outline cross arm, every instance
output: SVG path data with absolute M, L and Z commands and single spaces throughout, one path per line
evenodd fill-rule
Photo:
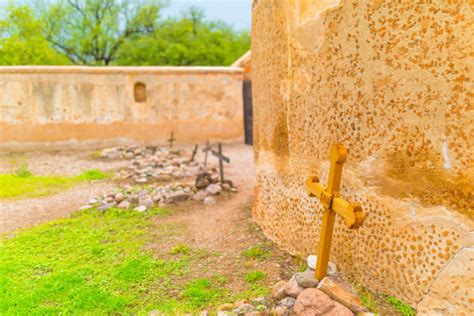
M 364 215 L 361 207 L 359 203 L 351 203 L 343 199 L 344 198 L 335 197 L 332 202 L 332 210 L 339 214 L 344 218 L 344 222 L 347 227 L 351 229 L 355 229 L 359 228 L 362 224 L 364 220 Z
M 307 181 L 306 183 L 306 187 L 307 191 L 311 197 L 316 197 L 320 200 L 323 195 L 325 189 L 323 185 L 319 183 L 319 178 L 316 176 L 310 176 Z

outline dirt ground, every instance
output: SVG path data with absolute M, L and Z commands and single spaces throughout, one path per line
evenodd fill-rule
M 281 251 L 265 238 L 258 227 L 251 219 L 251 205 L 254 192 L 255 180 L 252 147 L 241 144 L 232 144 L 223 146 L 224 154 L 230 158 L 231 163 L 225 165 L 225 178 L 233 181 L 238 190 L 235 194 L 217 196 L 217 204 L 207 207 L 201 202 L 190 202 L 174 207 L 170 216 L 156 219 L 156 232 L 151 232 L 158 236 L 160 227 L 164 224 L 180 228 L 180 233 L 169 234 L 166 238 L 152 238 L 157 242 L 149 245 L 158 258 L 168 255 L 169 249 L 175 245 L 182 244 L 214 255 L 204 257 L 201 267 L 194 267 L 193 277 L 206 277 L 218 274 L 227 277 L 229 286 L 237 292 L 243 290 L 247 285 L 244 280 L 246 271 L 256 270 L 265 272 L 268 285 L 281 278 L 288 278 L 294 270 L 295 261 L 285 253 Z M 76 211 L 93 196 L 114 188 L 114 181 L 100 181 L 77 186 L 57 194 L 39 198 L 16 200 L 0 200 L 0 233 L 12 233 L 18 229 L 32 226 L 58 218 L 65 217 Z M 0 173 L 10 173 L 23 163 L 27 163 L 30 170 L 37 175 L 76 175 L 88 169 L 115 170 L 128 165 L 126 160 L 108 161 L 93 159 L 94 152 L 55 152 L 0 155 Z M 253 246 L 261 246 L 268 252 L 264 260 L 252 260 L 242 255 L 243 251 Z M 208 161 L 217 167 L 217 158 L 210 156 Z M 196 159 L 200 161 L 204 159 L 203 154 L 200 149 Z M 192 147 L 183 147 L 189 152 Z
M 216 205 L 206 206 L 201 203 L 186 203 L 177 207 L 171 216 L 156 219 L 156 226 L 158 231 L 163 224 L 181 228 L 184 232 L 180 234 L 173 234 L 164 239 L 156 238 L 156 243 L 150 245 L 157 257 L 166 256 L 168 251 L 175 245 L 184 244 L 216 255 L 203 257 L 201 265 L 193 268 L 193 277 L 211 277 L 216 274 L 225 276 L 227 280 L 226 285 L 236 293 L 242 291 L 247 286 L 244 276 L 247 271 L 261 271 L 265 273 L 266 277 L 263 284 L 270 286 L 282 278 L 287 279 L 303 263 L 297 259 L 280 250 L 270 241 L 263 234 L 251 217 L 251 208 L 255 185 L 255 177 L 252 147 L 244 145 L 224 146 L 224 153 L 230 158 L 231 162 L 226 168 L 225 178 L 231 180 L 238 189 L 237 193 L 230 196 L 218 196 Z M 253 260 L 242 255 L 244 251 L 259 244 L 268 252 L 268 256 L 263 260 Z

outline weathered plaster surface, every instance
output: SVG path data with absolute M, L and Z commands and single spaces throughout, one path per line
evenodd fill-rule
M 243 134 L 242 87 L 243 73 L 241 69 L 228 67 L 0 67 L 0 148 L 11 149 L 51 146 L 63 148 L 68 145 L 86 147 L 118 143 L 150 143 L 163 142 L 173 130 L 178 142 L 194 142 L 210 139 L 232 140 L 241 138 Z M 146 100 L 142 102 L 135 102 L 134 89 L 136 83 L 145 84 Z M 138 92 L 143 94 L 142 87 Z
M 253 5 L 252 66 L 256 162 L 258 182 L 254 216 L 268 235 L 289 251 L 300 254 L 316 253 L 321 219 L 321 205 L 306 196 L 305 181 L 310 174 L 321 175 L 324 182 L 328 171 L 327 153 L 331 143 L 342 142 L 348 149 L 348 162 L 344 170 L 341 195 L 351 200 L 360 202 L 368 215 L 364 226 L 358 231 L 350 231 L 337 219 L 331 259 L 344 271 L 373 289 L 395 295 L 414 305 L 428 295 L 435 284 L 449 282 L 442 272 L 460 268 L 465 275 L 466 283 L 461 283 L 459 278 L 449 278 L 461 289 L 454 300 L 440 294 L 442 300 L 436 308 L 446 307 L 447 314 L 456 313 L 474 314 L 473 299 L 463 295 L 472 284 L 472 270 L 451 259 L 462 250 L 474 244 L 474 147 L 473 62 L 474 4 L 469 1 L 440 1 L 426 2 L 402 1 L 256 0 Z

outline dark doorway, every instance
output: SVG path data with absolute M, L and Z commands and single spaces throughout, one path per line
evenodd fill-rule
M 243 87 L 243 93 L 244 115 L 244 119 L 245 139 L 245 143 L 249 145 L 253 145 L 253 116 L 252 101 L 251 80 L 244 80 Z

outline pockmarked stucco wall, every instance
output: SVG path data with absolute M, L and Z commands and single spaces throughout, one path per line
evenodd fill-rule
M 254 138 L 257 174 L 257 187 L 253 215 L 268 236 L 290 252 L 301 255 L 317 252 L 322 212 L 321 204 L 306 194 L 305 182 L 309 175 L 319 175 L 323 182 L 327 180 L 329 147 L 334 143 L 343 143 L 348 149 L 348 159 L 343 171 L 341 196 L 362 205 L 367 217 L 363 227 L 354 231 L 346 228 L 339 217 L 336 221 L 331 258 L 343 272 L 372 289 L 393 295 L 417 307 L 420 314 L 439 315 L 474 314 L 474 135 L 473 62 L 474 6 L 470 1 L 437 1 L 419 3 L 415 1 L 388 1 L 256 0 L 253 4 L 252 57 L 254 116 Z
M 163 143 L 173 131 L 177 142 L 186 143 L 210 140 L 231 140 L 242 139 L 243 135 L 242 85 L 243 69 L 227 67 L 26 67 L 0 67 L 0 149 L 15 149 L 78 148 L 135 143 Z

